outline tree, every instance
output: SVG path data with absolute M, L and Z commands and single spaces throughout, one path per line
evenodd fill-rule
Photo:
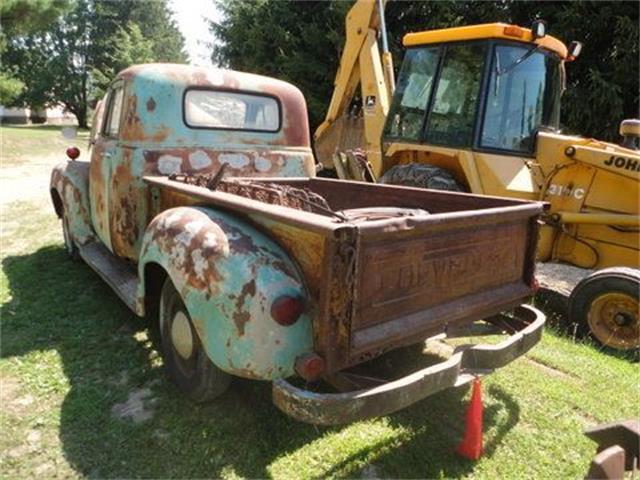
M 400 66 L 403 53 L 401 41 L 406 32 L 501 21 L 527 26 L 535 19 L 542 18 L 548 22 L 551 34 L 565 41 L 578 40 L 584 42 L 584 54 L 574 62 L 567 64 L 568 88 L 563 100 L 562 121 L 568 131 L 615 141 L 620 120 L 639 116 L 639 23 L 637 2 L 613 1 L 607 2 L 579 1 L 524 2 L 515 0 L 485 1 L 431 1 L 390 1 L 385 9 L 390 42 L 396 66 Z M 222 7 L 223 21 L 211 25 L 212 33 L 219 43 L 212 55 L 213 61 L 223 66 L 280 77 L 300 86 L 308 100 L 312 128 L 318 125 L 324 116 L 332 93 L 335 74 L 344 37 L 344 17 L 353 2 L 286 2 L 278 0 L 262 0 L 258 2 L 244 2 L 240 0 L 228 0 Z
M 69 0 L 4 0 L 0 5 L 0 18 L 2 22 L 3 30 L 3 35 L 10 37 L 17 34 L 31 33 L 43 30 L 49 25 L 70 7 Z
M 24 85 L 21 81 L 4 72 L 0 72 L 0 105 L 5 105 L 11 102 L 23 91 Z
M 66 109 L 75 115 L 81 127 L 87 127 L 88 105 L 91 99 L 99 97 L 117 72 L 132 64 L 156 61 L 165 62 L 182 62 L 187 58 L 183 51 L 184 39 L 171 19 L 165 1 L 141 2 L 133 0 L 124 0 L 117 2 L 106 2 L 95 0 L 76 0 L 73 9 L 61 18 L 46 32 L 30 35 L 16 35 L 11 40 L 1 60 L 13 68 L 16 75 L 28 88 L 17 98 L 16 103 L 37 108 L 61 102 Z
M 0 31 L 0 56 L 6 50 L 8 38 L 21 34 L 27 34 L 42 31 L 71 6 L 68 0 L 3 0 L 0 4 L 0 23 L 2 27 Z M 24 88 L 24 83 L 14 76 L 13 69 L 3 64 L 4 72 L 0 72 L 0 104 L 5 105 L 10 103 L 21 94 Z
M 350 3 L 321 1 L 303 2 L 265 1 L 265 0 L 251 2 L 231 1 L 219 5 L 226 21 L 212 25 L 213 34 L 224 44 L 213 51 L 212 60 L 218 64 L 236 69 L 272 76 L 294 83 L 304 92 L 309 108 L 312 125 L 316 125 L 323 117 L 333 89 L 333 79 L 340 57 L 340 52 L 343 42 L 344 16 L 350 7 Z

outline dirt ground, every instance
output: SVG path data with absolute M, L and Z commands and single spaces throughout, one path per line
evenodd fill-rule
M 27 162 L 17 164 L 3 165 L 0 171 L 0 184 L 2 187 L 0 190 L 0 204 L 3 208 L 10 203 L 16 201 L 43 201 L 49 198 L 49 183 L 52 167 L 61 162 L 65 161 L 64 154 L 62 151 L 61 154 L 34 157 Z

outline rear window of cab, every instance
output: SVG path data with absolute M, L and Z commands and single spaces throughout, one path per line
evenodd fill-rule
M 184 99 L 184 120 L 186 125 L 191 128 L 210 129 L 233 130 L 274 133 L 279 131 L 281 126 L 281 105 L 277 98 L 270 96 L 244 92 L 215 90 L 209 89 L 190 89 L 185 92 Z

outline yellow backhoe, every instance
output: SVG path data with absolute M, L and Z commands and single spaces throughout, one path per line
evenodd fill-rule
M 640 349 L 639 291 L 640 287 L 640 240 L 639 191 L 640 177 L 640 120 L 624 120 L 621 125 L 622 145 L 559 133 L 560 98 L 565 86 L 565 63 L 577 58 L 582 44 L 573 41 L 569 46 L 547 34 L 545 22 L 537 21 L 529 28 L 497 23 L 410 33 L 403 37 L 404 57 L 396 87 L 384 24 L 384 0 L 358 0 L 346 17 L 346 40 L 327 117 L 315 132 L 315 151 L 323 167 L 342 179 L 383 182 L 423 188 L 434 188 L 547 201 L 551 205 L 540 231 L 538 259 L 542 262 L 558 262 L 591 270 L 570 292 L 568 308 L 570 319 L 585 328 L 600 344 L 619 349 Z M 353 102 L 359 87 L 360 102 Z

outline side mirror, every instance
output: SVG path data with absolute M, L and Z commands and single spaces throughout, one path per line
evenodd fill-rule
M 531 30 L 533 38 L 533 40 L 535 40 L 539 38 L 543 38 L 546 34 L 546 30 L 547 26 L 545 21 L 541 20 L 537 20 L 532 23 Z
M 572 61 L 576 59 L 580 54 L 582 49 L 583 44 L 580 42 L 576 41 L 572 41 L 569 46 L 568 51 L 567 61 Z

